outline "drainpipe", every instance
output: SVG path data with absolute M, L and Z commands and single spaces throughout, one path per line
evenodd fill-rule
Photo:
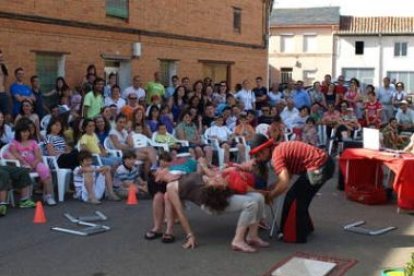
M 333 27 L 332 25 L 332 57 L 331 55 L 332 60 L 331 62 L 332 66 L 331 73 L 332 79 L 336 78 L 337 76 L 336 68 L 337 52 L 337 40 L 338 40 L 334 25 Z
M 378 83 L 378 87 L 381 87 L 381 81 L 384 76 L 383 67 L 383 48 L 382 33 L 379 33 L 378 37 L 379 39 L 379 74 Z

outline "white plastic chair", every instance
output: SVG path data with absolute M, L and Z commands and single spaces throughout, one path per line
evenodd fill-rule
M 163 150 L 168 152 L 169 150 L 168 145 L 166 144 L 158 143 L 154 142 L 146 136 L 142 134 L 137 133 L 133 133 L 131 137 L 132 137 L 134 148 L 138 148 L 147 147 L 149 146 L 162 148 Z
M 3 164 L 5 164 L 6 165 L 11 163 L 18 167 L 22 167 L 22 166 L 19 160 L 12 159 L 8 159 L 6 158 L 6 154 L 9 150 L 10 144 L 5 144 L 0 150 L 0 157 L 2 160 Z M 30 172 L 29 174 L 33 181 L 34 179 L 39 177 L 39 176 L 37 172 Z M 43 161 L 45 162 L 45 160 L 43 157 Z M 47 166 L 47 163 L 46 164 Z
M 103 166 L 103 163 L 99 155 L 97 154 L 93 154 L 92 152 L 92 155 L 96 162 L 98 166 Z M 81 151 L 80 143 L 78 142 L 75 147 L 77 147 L 75 148 L 79 151 Z
M 219 169 L 224 167 L 224 149 L 220 147 L 220 145 L 219 140 L 214 138 L 208 137 L 205 135 L 204 134 L 204 139 L 208 144 L 212 146 L 213 150 L 213 151 L 217 152 Z M 234 153 L 238 152 L 238 148 L 236 147 L 232 147 L 229 149 L 229 153 Z M 237 139 L 241 139 L 238 137 L 237 136 L 236 141 L 239 143 L 240 140 L 237 140 Z M 247 148 L 246 151 L 247 153 Z
M 184 147 L 189 147 L 189 141 L 185 140 L 182 140 L 176 139 L 178 143 L 179 143 Z M 177 157 L 188 157 L 192 155 L 188 152 L 184 152 L 186 153 L 179 153 L 178 152 Z M 156 136 L 158 135 L 158 131 L 157 131 L 152 134 L 152 142 L 155 143 L 159 143 L 156 140 Z M 168 144 L 164 143 L 160 143 L 158 144 L 162 144 L 166 145 L 166 149 L 167 148 L 169 152 L 170 150 Z M 174 137 L 173 135 L 167 132 L 166 136 L 167 135 L 173 137 Z
M 52 115 L 48 114 L 46 115 L 41 119 L 40 123 L 40 127 L 42 130 L 46 130 L 51 118 L 51 116 Z
M 60 168 L 58 165 L 56 156 L 43 155 L 43 158 L 46 165 L 48 165 L 51 170 L 52 171 L 56 173 L 57 180 L 58 196 L 58 201 L 60 202 L 64 202 L 64 196 L 70 183 L 70 176 L 72 172 L 70 169 Z M 44 153 L 46 152 L 44 143 L 39 143 L 39 147 L 40 147 L 42 152 Z
M 267 137 L 268 139 L 268 130 L 270 126 L 271 125 L 263 123 L 256 126 L 256 132 L 257 134 L 261 134 Z
M 108 153 L 109 154 L 113 156 L 122 158 L 123 154 L 121 150 L 115 149 L 114 149 L 110 140 L 110 137 L 106 137 L 108 138 L 105 138 L 104 143 L 103 145 L 105 149 Z

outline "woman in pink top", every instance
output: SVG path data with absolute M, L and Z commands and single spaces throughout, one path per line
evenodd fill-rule
M 42 162 L 42 158 L 41 154 L 40 149 L 35 140 L 30 139 L 31 135 L 29 125 L 23 122 L 17 122 L 15 129 L 15 138 L 10 145 L 9 149 L 8 158 L 18 160 L 24 166 L 39 174 L 39 177 L 43 185 L 43 199 L 46 204 L 51 206 L 57 204 L 53 197 L 53 189 L 52 180 L 51 176 L 50 171 L 46 165 Z
M 322 123 L 323 124 L 327 126 L 327 134 L 330 138 L 332 129 L 338 126 L 338 125 L 341 121 L 341 114 L 336 109 L 335 111 L 335 106 L 331 103 L 328 104 L 328 109 L 324 114 L 321 121 Z
M 344 96 L 344 100 L 348 103 L 348 106 L 353 108 L 355 111 L 356 107 L 356 104 L 359 100 L 360 102 L 360 96 L 358 90 L 357 81 L 355 80 L 351 80 L 351 84 Z

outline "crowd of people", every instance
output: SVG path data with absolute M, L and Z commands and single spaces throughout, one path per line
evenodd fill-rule
M 391 84 L 389 78 L 384 78 L 384 86 L 375 91 L 374 86 L 368 85 L 362 92 L 358 80 L 353 78 L 347 86 L 342 75 L 334 84 L 329 75 L 306 91 L 302 81 L 290 81 L 284 89 L 274 83 L 269 90 L 264 86 L 262 77 L 256 77 L 254 86 L 246 79 L 232 89 L 225 80 L 215 83 L 207 77 L 192 84 L 189 77 L 172 76 L 170 85 L 166 87 L 161 83 L 159 72 L 154 72 L 154 79 L 145 84 L 139 74 L 133 77 L 131 86 L 123 90 L 117 85 L 117 74 L 109 74 L 107 83 L 100 77 L 94 65 L 88 66 L 84 80 L 80 86 L 70 87 L 63 77 L 58 77 L 53 91 L 42 91 L 41 79 L 34 75 L 30 77 L 30 85 L 25 83 L 25 72 L 23 68 L 15 68 L 13 81 L 1 55 L 0 58 L 0 146 L 4 148 L 1 158 L 20 161 L 21 168 L 3 164 L 0 168 L 0 216 L 7 215 L 7 193 L 11 188 L 21 190 L 19 208 L 33 208 L 30 172 L 37 172 L 39 179 L 36 192 L 40 192 L 46 205 L 56 205 L 51 172 L 53 164 L 43 163 L 42 155 L 55 156 L 59 168 L 73 170 L 73 196 L 78 200 L 92 204 L 101 204 L 103 198 L 116 201 L 126 197 L 132 185 L 137 192 L 149 192 L 153 198 L 153 228 L 145 233 L 145 238 L 149 240 L 160 238 L 166 243 L 174 242 L 173 225 L 177 218 L 187 233 L 185 248 L 194 248 L 197 242 L 183 211 L 181 200 L 186 199 L 194 202 L 210 213 L 242 211 L 231 248 L 244 252 L 252 252 L 269 244 L 258 237 L 258 228 L 265 218 L 264 206 L 282 193 L 289 194 L 282 221 L 286 241 L 305 242 L 313 227 L 307 209 L 314 195 L 333 174 L 333 162 L 323 150 L 313 147 L 321 144 L 318 126 L 325 125 L 329 134 L 335 129 L 338 140 L 351 136 L 353 132 L 362 126 L 383 128 L 384 142 L 393 147 L 403 147 L 407 141 L 399 132 L 412 130 L 414 126 L 413 111 L 409 108 L 403 83 Z M 268 185 L 268 164 L 272 155 L 274 149 L 273 165 L 279 180 L 273 188 Z M 168 144 L 168 151 L 161 151 L 149 144 L 136 146 L 135 137 L 146 137 L 150 142 Z M 294 184 L 300 188 L 287 191 L 292 174 L 302 175 Z M 224 164 L 220 164 L 216 153 L 218 149 L 224 152 Z M 297 213 L 294 219 L 288 219 L 290 207 L 294 205 Z M 259 125 L 266 125 L 265 136 L 256 134 Z M 166 218 L 167 224 L 164 232 L 162 227 Z M 115 150 L 122 154 L 110 154 Z M 295 142 L 282 143 L 291 139 Z M 238 161 L 232 164 L 232 157 Z

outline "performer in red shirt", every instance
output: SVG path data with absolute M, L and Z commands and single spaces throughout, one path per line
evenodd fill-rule
M 303 243 L 307 241 L 307 237 L 313 230 L 313 226 L 308 209 L 313 198 L 322 185 L 332 177 L 335 169 L 335 165 L 333 159 L 324 151 L 313 146 L 297 141 L 283 142 L 274 147 L 271 143 L 266 142 L 266 138 L 256 135 L 252 145 L 252 153 L 257 162 L 263 162 L 272 160 L 273 167 L 277 176 L 277 181 L 273 189 L 268 195 L 269 201 L 282 194 L 286 193 L 286 195 L 283 206 L 281 222 L 281 230 L 283 234 L 283 240 L 287 242 L 298 242 Z M 295 174 L 300 176 L 289 190 L 290 181 Z

